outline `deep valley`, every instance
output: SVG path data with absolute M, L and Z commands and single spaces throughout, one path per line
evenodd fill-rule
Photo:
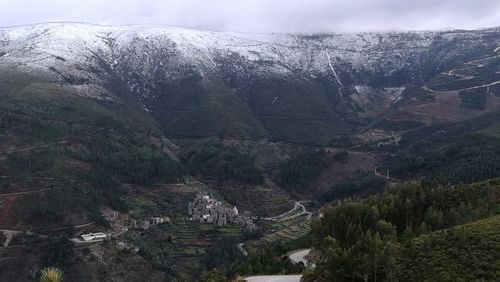
M 254 275 L 300 275 L 308 281 L 371 281 L 378 276 L 381 281 L 500 281 L 499 233 L 500 119 L 500 28 L 425 32 L 337 33 L 313 34 L 259 34 L 203 31 L 161 26 L 107 26 L 73 23 L 49 23 L 0 29 L 0 281 L 35 281 L 44 266 L 60 267 L 68 281 L 229 281 Z M 199 207 L 203 213 L 194 218 L 187 211 L 197 196 L 213 198 L 210 207 Z M 307 258 L 315 267 L 289 261 L 290 252 L 313 248 Z M 82 235 L 103 232 L 105 239 L 86 242 Z

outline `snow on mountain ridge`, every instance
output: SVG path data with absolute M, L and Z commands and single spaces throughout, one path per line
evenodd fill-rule
M 61 72 L 90 77 L 94 74 L 82 73 L 81 67 L 75 70 L 75 65 L 80 65 L 89 61 L 97 53 L 113 67 L 117 65 L 124 52 L 132 48 L 136 57 L 133 68 L 153 68 L 144 64 L 160 64 L 167 63 L 156 53 L 167 48 L 181 56 L 185 63 L 194 66 L 202 73 L 227 67 L 226 63 L 239 64 L 231 57 L 236 55 L 243 59 L 246 65 L 258 66 L 265 73 L 287 76 L 296 71 L 307 73 L 312 77 L 320 75 L 341 77 L 354 73 L 375 72 L 390 76 L 399 71 L 411 68 L 420 63 L 422 55 L 432 46 L 454 42 L 458 37 L 466 41 L 454 47 L 450 52 L 460 52 L 472 47 L 467 44 L 481 45 L 488 33 L 499 32 L 495 29 L 475 32 L 461 31 L 437 32 L 339 33 L 325 34 L 260 34 L 225 32 L 204 31 L 173 27 L 150 25 L 110 26 L 76 23 L 46 23 L 25 26 L 0 28 L 0 64 L 14 66 L 26 70 L 34 69 L 46 72 L 56 69 Z M 445 59 L 454 55 L 448 51 L 440 55 Z M 333 75 L 332 68 L 339 69 Z M 131 62 L 135 58 L 128 56 Z
M 256 34 L 202 31 L 159 26 L 103 26 L 72 23 L 54 23 L 0 29 L 0 73 L 6 77 L 21 72 L 25 82 L 31 83 L 29 75 L 40 75 L 40 81 L 67 88 L 79 95 L 95 99 L 139 103 L 174 137 L 213 136 L 225 131 L 234 136 L 273 136 L 278 139 L 319 144 L 326 144 L 339 136 L 352 133 L 356 126 L 383 113 L 404 97 L 407 89 L 415 88 L 441 72 L 455 68 L 464 61 L 477 59 L 498 47 L 500 42 L 500 30 L 384 33 L 284 34 Z
M 336 56 L 355 65 L 363 64 L 363 60 L 368 58 L 355 53 L 366 50 L 373 58 L 373 47 L 389 39 L 393 34 L 379 34 L 375 33 L 357 34 L 332 34 L 325 36 L 318 35 L 306 36 L 300 35 L 229 33 L 193 30 L 181 28 L 143 25 L 137 26 L 106 26 L 72 23 L 50 23 L 35 25 L 0 29 L 0 40 L 7 43 L 7 54 L 12 49 L 27 47 L 34 53 L 37 49 L 67 59 L 79 60 L 72 56 L 86 48 L 94 49 L 98 48 L 103 49 L 108 48 L 106 41 L 110 39 L 120 46 L 128 45 L 135 37 L 145 40 L 156 38 L 165 38 L 175 42 L 179 49 L 188 57 L 195 55 L 197 50 L 205 50 L 217 50 L 225 53 L 232 52 L 238 53 L 252 61 L 259 60 L 280 60 L 299 68 L 304 67 L 303 61 L 304 53 L 324 51 L 326 47 Z M 413 46 L 419 48 L 427 47 L 432 41 L 432 33 L 415 33 L 420 37 L 418 42 L 420 46 Z M 321 70 L 328 66 L 325 58 L 321 58 Z M 316 36 L 319 40 L 311 39 Z M 318 68 L 317 63 L 313 68 Z

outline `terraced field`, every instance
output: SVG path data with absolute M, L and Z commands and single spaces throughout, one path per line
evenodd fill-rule
M 284 227 L 280 230 L 265 236 L 264 236 L 263 240 L 268 243 L 280 242 L 298 239 L 298 238 L 307 234 L 310 230 L 310 222 L 304 221 L 297 224 L 291 224 Z
M 146 218 L 152 216 L 168 216 L 172 219 L 170 224 L 153 227 L 146 231 L 132 231 L 127 234 L 127 239 L 140 248 L 142 255 L 150 259 L 155 266 L 170 272 L 182 281 L 190 281 L 204 271 L 202 260 L 208 248 L 217 240 L 224 237 L 238 237 L 242 233 L 239 226 L 227 226 L 221 227 L 211 224 L 204 224 L 188 221 L 187 204 L 200 192 L 208 192 L 213 195 L 217 194 L 201 183 L 195 181 L 184 184 L 158 186 L 155 190 L 134 198 L 131 204 L 135 207 L 132 215 L 137 218 Z
M 263 220 L 258 223 L 263 227 L 263 229 L 270 231 L 261 238 L 257 240 L 251 241 L 246 243 L 245 246 L 250 252 L 254 249 L 260 248 L 265 245 L 279 242 L 282 243 L 294 240 L 299 238 L 309 233 L 311 229 L 310 224 L 310 218 L 306 215 L 302 215 L 302 216 L 288 220 L 278 222 Z
M 294 201 L 282 190 L 273 183 L 266 183 L 266 184 L 255 186 L 242 187 L 235 185 L 228 184 L 220 189 L 227 200 L 232 203 L 238 203 L 238 209 L 241 211 L 252 211 L 253 215 L 258 216 L 273 216 L 284 212 L 291 209 Z

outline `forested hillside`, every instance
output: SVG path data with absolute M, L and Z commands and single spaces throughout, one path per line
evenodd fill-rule
M 500 278 L 498 268 L 491 266 L 500 264 L 500 257 L 493 251 L 498 249 L 498 216 L 494 216 L 498 211 L 496 194 L 500 188 L 500 181 L 497 179 L 470 185 L 451 187 L 428 183 L 403 185 L 381 194 L 357 201 L 347 200 L 327 209 L 321 219 L 313 224 L 312 232 L 317 252 L 316 269 L 308 270 L 306 281 L 350 281 L 355 280 L 374 281 L 378 279 L 382 281 L 471 281 L 477 280 L 494 281 Z M 488 257 L 489 264 L 482 264 L 478 261 Z M 463 227 L 454 226 L 474 222 Z M 483 218 L 490 218 L 483 221 L 475 221 Z
M 179 182 L 183 177 L 183 171 L 167 144 L 161 144 L 162 134 L 156 123 L 134 104 L 123 103 L 126 97 L 116 95 L 112 101 L 91 100 L 74 95 L 72 90 L 51 82 L 44 76 L 34 77 L 19 75 L 0 78 L 0 86 L 3 90 L 0 94 L 2 101 L 0 108 L 0 167 L 2 194 L 36 191 L 25 197 L 9 199 L 16 204 L 14 209 L 4 209 L 2 216 L 5 220 L 2 227 L 22 226 L 28 224 L 35 228 L 52 224 L 76 224 L 93 220 L 100 221 L 99 209 L 103 204 L 122 211 L 128 210 L 123 200 L 122 183 L 132 183 L 149 187 L 154 181 Z M 78 218 L 76 222 L 72 222 L 71 216 Z
M 417 145 L 408 152 L 400 154 L 390 166 L 392 172 L 401 177 L 405 177 L 409 178 L 422 175 L 428 180 L 438 181 L 444 184 L 449 183 L 471 183 L 494 177 L 500 176 L 500 141 L 497 137 L 483 134 L 473 134 L 461 138 L 453 139 L 440 143 L 433 143 L 429 142 Z

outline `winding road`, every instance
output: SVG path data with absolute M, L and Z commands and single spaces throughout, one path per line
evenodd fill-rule
M 240 243 L 236 245 L 238 246 L 237 247 L 242 253 L 245 257 L 248 256 L 248 253 L 243 247 L 245 243 Z
M 245 278 L 245 281 L 252 282 L 300 282 L 302 275 L 260 275 L 258 276 L 253 276 Z M 295 202 L 294 208 L 280 215 L 274 217 L 264 218 L 265 220 L 282 221 L 288 220 L 302 215 L 307 214 L 307 218 L 310 219 L 313 213 L 307 211 L 304 205 L 300 202 Z M 305 265 L 307 265 L 308 261 L 305 257 L 310 253 L 310 249 L 305 249 L 299 250 L 293 252 L 288 255 L 289 258 L 293 263 L 297 263 L 301 262 Z M 249 254 L 243 249 L 244 243 L 237 244 L 237 248 L 246 256 Z M 296 211 L 300 208 L 300 212 Z
M 477 77 L 473 75 L 469 75 L 457 74 L 456 72 L 470 69 L 479 68 L 485 67 L 485 65 L 481 62 L 493 59 L 500 58 L 500 55 L 491 56 L 471 61 L 465 63 L 466 67 L 454 69 L 447 72 L 441 73 L 444 75 L 453 76 L 461 78 L 466 80 L 475 78 Z M 432 93 L 441 93 L 455 91 L 459 91 L 457 92 L 471 90 L 488 87 L 500 84 L 500 80 L 486 84 L 478 85 L 460 89 L 450 90 L 441 91 L 428 88 L 426 85 L 421 89 L 428 91 Z M 500 47 L 498 47 L 494 51 L 496 54 Z
M 271 217 L 263 218 L 264 220 L 279 221 L 284 221 L 292 219 L 299 217 L 303 215 L 307 215 L 307 219 L 311 219 L 312 213 L 307 211 L 307 210 L 304 205 L 300 202 L 295 202 L 295 203 L 294 207 L 290 210 L 284 213 L 277 216 Z M 298 209 L 300 209 L 300 212 L 294 212 Z
M 461 91 L 471 90 L 488 87 L 500 84 L 500 81 L 496 81 L 494 82 L 470 87 L 459 89 L 446 90 L 440 91 L 428 88 L 427 86 L 422 87 L 422 89 L 433 93 L 442 93 L 456 91 L 460 92 Z
M 305 249 L 303 250 L 299 250 L 292 253 L 288 256 L 290 260 L 294 263 L 298 263 L 302 262 L 305 265 L 307 265 L 308 261 L 306 258 L 306 256 L 310 254 L 311 249 Z

